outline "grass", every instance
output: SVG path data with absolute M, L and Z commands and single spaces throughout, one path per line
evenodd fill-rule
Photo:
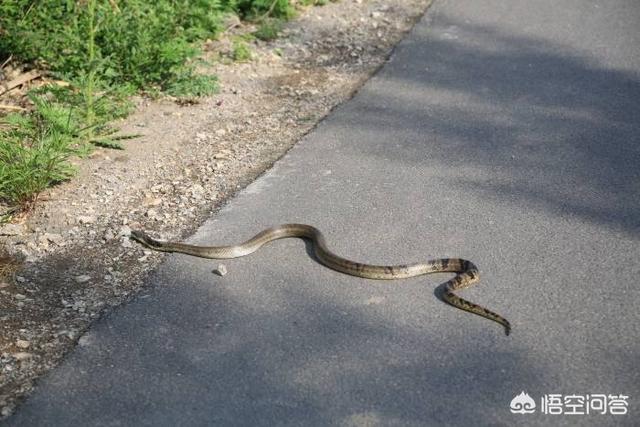
M 38 97 L 31 97 L 35 105 L 35 111 L 29 115 L 12 114 L 5 117 L 0 126 L 0 194 L 6 201 L 22 204 L 33 203 L 41 191 L 53 184 L 70 178 L 75 171 L 68 161 L 70 157 L 85 154 L 87 148 L 76 143 L 76 135 L 83 131 L 74 127 L 76 122 L 73 110 Z
M 215 76 L 197 74 L 196 69 L 200 41 L 220 35 L 226 15 L 232 14 L 259 24 L 255 34 L 233 39 L 232 60 L 249 62 L 253 56 L 249 44 L 253 37 L 268 41 L 277 37 L 284 21 L 295 15 L 294 4 L 289 0 L 159 0 L 152 2 L 141 0 L 1 0 L 0 5 L 0 63 L 10 57 L 43 70 L 56 79 L 67 82 L 68 86 L 49 85 L 30 92 L 28 97 L 33 107 L 27 114 L 10 114 L 0 117 L 0 202 L 12 206 L 29 206 L 37 200 L 38 194 L 49 186 L 71 178 L 75 171 L 70 162 L 71 158 L 86 155 L 94 145 L 122 150 L 120 141 L 137 135 L 121 135 L 109 123 L 128 114 L 132 108 L 127 98 L 135 92 L 155 96 L 165 94 L 188 99 L 214 93 L 219 86 Z M 295 4 L 321 4 L 319 0 L 297 0 Z
M 252 34 L 257 38 L 261 40 L 268 41 L 277 38 L 283 26 L 283 20 L 281 19 L 267 17 L 261 21 L 257 30 Z
M 221 24 L 224 13 L 234 11 L 228 1 L 212 0 L 189 1 L 183 0 L 148 2 L 144 0 L 130 0 L 126 2 L 89 0 L 79 1 L 40 0 L 3 0 L 0 6 L 0 26 L 3 32 L 0 42 L 0 55 L 16 54 L 23 60 L 46 68 L 56 77 L 77 84 L 84 81 L 90 86 L 95 83 L 103 87 L 128 85 L 132 90 L 169 89 L 175 83 L 191 76 L 195 69 L 191 61 L 199 52 L 194 42 L 207 37 L 213 37 L 221 31 Z
M 251 60 L 252 56 L 251 50 L 248 44 L 243 40 L 233 40 L 232 59 L 238 62 L 246 62 Z
M 338 1 L 336 0 L 301 0 L 301 4 L 305 6 L 323 6 L 329 3 L 329 1 L 334 2 Z

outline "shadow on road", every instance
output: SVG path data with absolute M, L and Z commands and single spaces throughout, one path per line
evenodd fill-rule
M 401 45 L 392 64 L 375 78 L 385 82 L 384 89 L 365 87 L 363 92 L 373 100 L 358 117 L 356 126 L 366 130 L 362 138 L 375 137 L 381 130 L 402 129 L 405 138 L 393 141 L 377 154 L 405 165 L 415 162 L 452 165 L 466 172 L 454 183 L 463 190 L 500 200 L 548 210 L 562 216 L 575 216 L 636 236 L 640 233 L 640 77 L 635 73 L 614 69 L 570 48 L 541 39 L 508 34 L 490 27 L 471 25 L 439 16 L 428 33 L 420 26 L 416 35 Z M 397 88 L 418 83 L 425 89 L 408 96 L 399 96 Z M 419 60 L 407 61 L 404 53 L 422 52 Z M 473 173 L 474 168 L 492 172 L 490 177 Z M 420 122 L 419 132 L 407 135 Z M 358 144 L 352 144 L 355 153 L 359 150 Z M 343 126 L 338 117 L 334 123 Z M 353 126 L 353 114 L 348 125 Z
M 534 364 L 516 349 L 507 351 L 467 345 L 463 335 L 454 337 L 428 337 L 414 324 L 403 324 L 385 311 L 394 307 L 357 307 L 319 289 L 310 288 L 305 277 L 286 277 L 261 291 L 277 298 L 281 309 L 259 304 L 260 298 L 235 302 L 226 291 L 203 287 L 186 277 L 180 285 L 166 283 L 155 289 L 153 299 L 141 299 L 131 303 L 137 315 L 133 319 L 117 309 L 95 327 L 85 341 L 57 371 L 51 381 L 70 395 L 53 398 L 52 406 L 60 399 L 74 402 L 74 418 L 82 423 L 98 424 L 114 417 L 113 413 L 105 414 L 101 408 L 116 408 L 128 415 L 139 413 L 147 423 L 181 424 L 187 420 L 190 425 L 232 420 L 239 425 L 262 425 L 279 420 L 303 424 L 331 420 L 335 423 L 371 421 L 408 424 L 438 421 L 472 425 L 479 414 L 495 411 L 497 421 L 522 383 L 532 390 L 541 389 L 544 373 L 533 368 Z M 485 331 L 466 332 L 489 343 L 503 340 L 504 336 L 487 327 Z M 426 321 L 440 321 L 427 312 L 429 303 L 419 316 Z M 433 300 L 431 289 L 425 286 L 424 299 Z M 71 391 L 64 386 L 69 380 L 75 384 Z M 140 341 L 133 343 L 131 336 L 140 336 Z M 85 369 L 92 374 L 85 378 L 82 373 Z M 373 282 L 364 280 L 363 289 Z M 188 311 L 188 316 L 174 315 Z

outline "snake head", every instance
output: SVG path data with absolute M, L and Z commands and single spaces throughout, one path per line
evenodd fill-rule
M 147 246 L 152 247 L 156 246 L 156 241 L 147 235 L 145 232 L 137 230 L 131 230 L 130 235 L 131 238 Z

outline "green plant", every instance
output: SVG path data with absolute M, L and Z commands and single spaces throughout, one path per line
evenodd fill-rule
M 165 90 L 169 94 L 178 97 L 194 97 L 205 96 L 217 92 L 218 88 L 218 80 L 216 76 L 200 75 L 193 75 L 189 76 L 185 76 L 172 82 L 172 84 Z
M 48 86 L 30 92 L 29 97 L 35 109 L 29 114 L 10 114 L 4 117 L 0 123 L 0 199 L 11 204 L 28 204 L 36 199 L 38 194 L 48 186 L 70 178 L 75 173 L 69 162 L 69 158 L 86 154 L 90 151 L 90 144 L 113 148 L 122 148 L 119 141 L 135 137 L 138 135 L 116 135 L 117 130 L 108 124 L 113 118 L 126 115 L 130 107 L 129 103 L 123 99 L 123 94 L 111 93 L 93 97 L 92 113 L 86 107 L 85 92 L 64 87 Z
M 283 22 L 281 19 L 273 18 L 266 18 L 261 21 L 257 30 L 252 34 L 257 38 L 266 41 L 276 39 L 283 26 Z
M 0 119 L 0 200 L 10 203 L 25 204 L 34 201 L 39 193 L 48 186 L 71 177 L 75 171 L 69 162 L 72 157 L 86 154 L 93 145 L 122 149 L 120 141 L 136 135 L 117 135 L 117 129 L 109 124 L 116 118 L 126 116 L 132 107 L 127 97 L 137 91 L 152 94 L 166 93 L 179 97 L 202 96 L 217 90 L 217 78 L 196 73 L 199 40 L 215 37 L 222 29 L 222 19 L 225 14 L 232 13 L 261 23 L 255 35 L 238 36 L 233 43 L 232 58 L 237 61 L 248 61 L 253 57 L 248 43 L 256 37 L 267 41 L 277 36 L 283 21 L 293 16 L 295 11 L 289 0 L 158 0 L 154 2 L 143 0 L 0 0 L 0 60 L 11 56 L 46 70 L 52 75 L 70 83 L 69 87 L 48 86 L 32 91 L 29 95 L 34 107 L 30 114 L 12 114 Z
M 323 6 L 329 3 L 329 1 L 330 0 L 302 0 L 299 2 L 304 6 Z M 338 0 L 331 0 L 330 1 L 335 2 Z
M 156 88 L 163 91 L 175 82 L 193 74 L 194 68 L 190 59 L 198 55 L 199 49 L 192 43 L 205 37 L 213 37 L 221 31 L 221 19 L 223 12 L 233 9 L 232 2 L 219 0 L 162 0 L 155 2 L 140 0 L 130 0 L 126 2 L 87 0 L 82 1 L 38 0 L 3 0 L 0 4 L 0 57 L 13 54 L 28 62 L 34 62 L 50 70 L 59 77 L 81 86 L 80 79 L 101 89 L 126 84 L 138 89 Z
M 283 19 L 289 19 L 293 17 L 295 13 L 295 10 L 289 0 L 236 0 L 233 5 L 234 10 L 242 17 L 246 19 L 253 20 L 270 16 Z
M 82 131 L 74 127 L 73 111 L 41 98 L 34 98 L 35 110 L 31 115 L 9 114 L 0 124 L 0 199 L 11 204 L 27 204 L 34 201 L 39 193 L 50 185 L 68 179 L 75 171 L 68 161 L 71 156 L 86 154 L 86 148 L 77 144 L 74 136 Z
M 247 43 L 241 40 L 235 40 L 233 43 L 232 60 L 240 62 L 246 62 L 251 60 L 252 56 L 251 51 Z

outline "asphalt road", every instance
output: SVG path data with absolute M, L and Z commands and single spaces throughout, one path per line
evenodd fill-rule
M 248 187 L 200 229 L 190 242 L 215 244 L 236 243 L 268 226 L 289 222 L 312 223 L 324 231 L 333 250 L 355 260 L 379 263 L 401 263 L 456 255 L 476 262 L 483 281 L 462 294 L 506 316 L 514 326 L 508 338 L 497 324 L 448 306 L 434 296 L 434 288 L 448 276 L 437 275 L 394 282 L 359 279 L 334 272 L 311 260 L 302 240 L 277 241 L 250 257 L 225 262 L 230 273 L 221 278 L 210 273 L 218 263 L 175 254 L 153 276 L 149 292 L 97 322 L 63 364 L 46 377 L 7 425 L 372 425 L 556 425 L 637 425 L 640 403 L 640 35 L 640 3 L 634 0 L 483 0 L 438 0 L 397 49 L 387 65 L 348 102 L 339 107 L 271 170 Z M 627 396 L 627 415 L 600 415 L 592 404 L 590 415 L 543 415 L 540 400 L 550 394 L 581 396 L 601 394 Z M 535 414 L 511 414 L 509 401 L 522 391 L 538 403 Z M 562 411 L 586 410 L 578 404 L 561 406 Z M 563 405 L 581 400 L 571 396 Z

